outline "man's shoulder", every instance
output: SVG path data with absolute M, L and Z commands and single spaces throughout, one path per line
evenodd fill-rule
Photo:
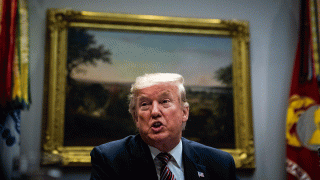
M 190 153 L 194 153 L 201 157 L 205 157 L 210 159 L 212 158 L 217 159 L 215 158 L 221 159 L 219 158 L 226 159 L 232 159 L 233 161 L 233 157 L 229 153 L 216 148 L 205 145 L 191 140 L 185 139 L 187 138 L 182 138 L 182 141 L 184 145 L 184 148 L 189 148 L 187 149 Z
M 125 144 L 126 144 L 134 139 L 135 137 L 134 135 L 130 135 L 121 139 L 112 141 L 96 146 L 95 148 L 104 149 L 109 149 L 109 148 L 111 149 L 119 147 L 125 146 Z
M 105 143 L 95 147 L 93 149 L 91 152 L 91 156 L 92 155 L 100 154 L 106 156 L 115 157 L 116 154 L 122 155 L 126 154 L 130 148 L 131 145 L 132 147 L 135 143 L 137 137 L 135 135 L 131 135 L 121 139 Z
M 197 167 L 205 166 L 207 168 L 204 170 L 210 177 L 220 179 L 236 179 L 235 170 L 235 164 L 234 159 L 230 153 L 223 151 L 219 149 L 204 145 L 200 143 L 182 138 L 183 146 L 183 150 L 185 158 L 189 161 L 191 161 L 200 166 Z

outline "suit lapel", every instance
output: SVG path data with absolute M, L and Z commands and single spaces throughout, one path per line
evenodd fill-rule
M 132 162 L 133 172 L 131 173 L 135 174 L 130 177 L 139 177 L 139 179 L 144 180 L 144 179 L 149 180 L 158 180 L 158 179 L 153 159 L 152 158 L 149 147 L 142 140 L 140 136 L 141 135 L 136 135 L 136 136 L 133 141 L 129 144 L 131 151 Z
M 182 155 L 184 168 L 184 172 L 185 180 L 192 180 L 199 179 L 203 180 L 208 179 L 210 178 L 208 173 L 206 173 L 206 167 L 198 163 L 199 161 L 199 157 L 196 152 L 193 149 L 188 143 L 186 139 L 182 138 L 183 148 Z
M 142 180 L 158 180 L 158 179 L 153 159 L 152 158 L 149 147 L 144 143 L 139 134 L 129 143 L 130 155 L 132 161 L 127 161 L 132 163 L 132 173 L 131 177 L 138 177 Z M 188 140 L 182 138 L 183 147 L 182 154 L 185 180 L 191 180 L 202 179 L 200 180 L 210 179 L 209 175 L 206 171 L 206 167 L 198 162 L 200 158 L 195 150 L 188 144 Z

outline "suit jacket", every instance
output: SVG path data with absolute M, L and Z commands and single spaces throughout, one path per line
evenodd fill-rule
M 148 146 L 141 138 L 139 134 L 134 136 L 129 136 L 123 139 L 103 144 L 94 148 L 91 152 L 91 163 L 92 165 L 91 180 L 111 180 L 115 179 L 124 180 L 132 179 L 149 180 L 156 180 L 158 179 L 154 163 Z M 236 180 L 236 170 L 233 157 L 228 153 L 214 148 L 203 145 L 199 143 L 182 138 L 182 158 L 184 169 L 185 180 L 207 179 L 222 180 Z

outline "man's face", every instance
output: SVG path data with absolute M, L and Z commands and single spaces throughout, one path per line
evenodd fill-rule
M 136 106 L 136 112 L 135 121 L 138 129 L 143 140 L 148 144 L 159 149 L 159 146 L 169 146 L 173 145 L 173 147 L 178 144 L 182 135 L 182 124 L 188 120 L 189 111 L 189 107 L 182 107 L 180 100 L 180 94 L 177 86 L 167 83 L 163 83 L 161 84 L 152 86 L 139 90 L 137 95 Z

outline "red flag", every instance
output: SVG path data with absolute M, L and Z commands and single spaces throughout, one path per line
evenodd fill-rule
M 311 14 L 310 7 L 314 5 L 315 0 L 306 0 L 301 2 L 300 21 L 300 28 L 299 41 L 296 54 L 291 85 L 290 94 L 289 105 L 287 113 L 286 132 L 287 164 L 286 168 L 287 172 L 287 179 L 292 180 L 296 179 L 311 180 L 320 180 L 320 167 L 318 153 L 317 151 L 320 146 L 320 105 L 319 107 L 320 99 L 319 92 L 314 65 L 314 49 L 311 20 Z
M 8 102 L 12 101 L 11 100 L 12 72 L 12 68 L 14 55 L 15 41 L 16 19 L 17 4 L 17 0 L 1 0 L 2 2 L 1 22 L 0 31 L 0 98 L 0 104 L 3 108 Z

